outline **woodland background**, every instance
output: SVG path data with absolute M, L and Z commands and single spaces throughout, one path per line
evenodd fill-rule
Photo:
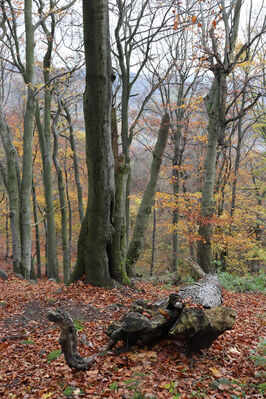
M 265 282 L 264 216 L 265 194 L 265 4 L 254 0 L 201 0 L 167 1 L 147 0 L 84 1 L 83 18 L 81 0 L 0 0 L 0 31 L 1 45 L 0 68 L 0 278 L 0 331 L 0 391 L 5 397 L 32 398 L 66 397 L 183 398 L 261 398 L 265 389 L 263 366 L 265 343 L 263 339 L 263 310 Z M 92 369 L 84 373 L 76 373 L 67 368 L 59 350 L 55 330 L 46 319 L 48 309 L 60 307 L 68 311 L 75 321 L 82 355 L 94 354 L 106 343 L 105 326 L 127 311 L 134 299 L 157 300 L 175 290 L 172 285 L 191 282 L 194 276 L 190 268 L 191 259 L 197 261 L 206 272 L 217 272 L 224 287 L 224 303 L 238 311 L 238 319 L 233 331 L 228 331 L 207 350 L 189 358 L 181 341 L 165 341 L 151 349 L 136 349 L 120 356 L 109 354 L 97 359 Z M 102 110 L 112 118 L 104 133 L 112 133 L 99 146 L 91 127 L 102 114 Z M 88 210 L 101 183 L 103 189 L 93 218 Z M 97 22 L 98 5 L 103 13 L 102 23 Z M 113 280 L 119 283 L 113 290 L 105 290 Z M 102 183 L 104 173 L 112 189 Z M 89 213 L 94 229 L 87 229 Z M 93 261 L 86 263 L 87 254 L 94 256 Z M 135 280 L 140 274 L 144 281 Z

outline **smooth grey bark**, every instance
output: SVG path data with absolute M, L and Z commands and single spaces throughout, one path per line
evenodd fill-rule
M 72 213 L 71 202 L 69 194 L 68 174 L 67 170 L 66 159 L 65 157 L 64 159 L 64 168 L 65 184 L 66 196 L 68 208 L 68 245 L 69 255 L 70 269 L 71 267 L 71 260 L 72 242 Z
M 179 237 L 178 236 L 177 228 L 179 220 L 179 205 L 178 200 L 179 202 L 180 182 L 180 173 L 178 169 L 182 162 L 182 152 L 180 147 L 181 137 L 181 128 L 179 127 L 173 131 L 174 153 L 172 160 L 172 182 L 175 207 L 173 211 L 173 223 L 174 229 L 172 233 L 172 244 L 173 244 L 172 248 L 173 252 L 171 269 L 173 273 L 177 271 L 178 261 Z M 181 123 L 182 117 L 184 116 L 184 112 L 181 111 L 181 116 L 179 111 L 177 123 Z
M 42 278 L 41 265 L 41 257 L 40 240 L 40 236 L 39 225 L 37 207 L 36 189 L 35 188 L 34 180 L 33 178 L 32 185 L 32 193 L 33 213 L 34 220 L 35 236 L 35 248 L 36 254 L 37 274 L 37 278 Z
M 80 182 L 79 165 L 78 156 L 76 147 L 76 143 L 75 139 L 73 126 L 71 116 L 68 107 L 66 103 L 63 103 L 62 105 L 65 112 L 65 116 L 68 123 L 69 129 L 69 139 L 72 152 L 75 180 L 77 189 L 78 199 L 78 207 L 80 220 L 81 224 L 84 218 L 83 201 L 83 191 L 81 181 Z
M 16 150 L 14 146 L 12 141 L 12 137 L 7 124 L 4 117 L 4 112 L 3 107 L 0 101 L 0 134 L 4 148 L 6 156 L 7 162 L 7 189 L 9 200 L 9 211 L 12 240 L 13 266 L 13 271 L 17 273 L 22 273 L 21 264 L 21 242 L 20 219 L 19 191 L 17 171 L 17 163 Z
M 159 129 L 157 141 L 153 153 L 153 158 L 150 173 L 150 178 L 145 190 L 140 206 L 136 219 L 133 235 L 129 247 L 127 255 L 127 273 L 129 276 L 134 274 L 133 267 L 139 257 L 143 245 L 144 237 L 147 225 L 154 201 L 157 181 L 162 161 L 163 153 L 166 147 L 170 123 L 170 119 L 168 113 L 165 113 L 162 118 L 160 129 Z
M 39 105 L 37 102 L 36 106 L 35 117 L 39 140 L 41 152 L 43 168 L 43 179 L 45 199 L 46 209 L 45 208 L 46 222 L 47 231 L 46 240 L 47 240 L 46 247 L 47 269 L 49 279 L 50 278 L 54 278 L 58 279 L 58 266 L 56 252 L 56 234 L 54 218 L 53 191 L 52 182 L 51 159 L 51 146 L 50 129 L 49 125 L 48 130 L 45 135 L 45 123 L 50 123 L 49 115 L 50 113 L 50 109 L 47 114 L 47 102 L 44 111 L 46 115 L 46 121 L 43 126 L 41 119 Z M 53 237 L 53 242 L 51 242 L 51 237 Z M 55 257 L 51 257 L 54 252 Z
M 130 284 L 130 280 L 126 273 L 125 262 L 127 247 L 127 228 L 126 221 L 127 219 L 125 213 L 126 211 L 125 206 L 127 193 L 128 165 L 123 154 L 118 155 L 118 138 L 117 121 L 116 108 L 114 107 L 111 111 L 111 126 L 112 148 L 115 166 L 115 190 L 116 188 L 115 197 L 114 222 L 114 232 L 112 242 L 109 249 L 110 255 L 110 273 L 111 277 L 122 284 Z
M 9 255 L 9 222 L 9 207 L 8 200 L 6 197 L 6 205 L 5 226 L 6 245 L 6 249 L 5 260 L 8 261 Z
M 213 230 L 213 225 L 212 218 L 214 210 L 214 198 L 213 194 L 214 190 L 216 170 L 216 166 L 217 144 L 224 145 L 224 139 L 225 127 L 228 120 L 226 122 L 226 94 L 227 90 L 226 83 L 226 79 L 236 63 L 239 55 L 234 56 L 235 43 L 237 38 L 242 0 L 236 0 L 234 8 L 230 6 L 229 11 L 225 9 L 223 0 L 221 3 L 222 7 L 222 15 L 225 28 L 225 45 L 222 59 L 218 52 L 217 37 L 216 38 L 213 26 L 209 32 L 212 44 L 212 56 L 210 57 L 211 67 L 214 77 L 210 91 L 205 98 L 205 104 L 208 116 L 208 143 L 205 161 L 205 178 L 202 191 L 201 210 L 201 219 L 199 227 L 199 233 L 200 239 L 198 245 L 198 251 L 197 256 L 199 264 L 207 274 L 215 268 L 212 262 L 212 250 L 211 245 Z
M 67 284 L 69 280 L 70 276 L 70 263 L 68 242 L 67 219 L 67 205 L 65 189 L 64 184 L 63 172 L 58 159 L 58 150 L 59 146 L 58 139 L 58 133 L 56 127 L 61 109 L 61 107 L 59 106 L 53 122 L 52 127 L 52 131 L 54 139 L 53 155 L 53 159 L 57 175 L 58 186 L 60 207 L 61 217 L 61 235 L 63 255 L 63 279 L 65 284 Z
M 70 281 L 74 281 L 85 275 L 85 281 L 95 285 L 110 287 L 112 283 L 109 268 L 109 257 L 108 248 L 112 240 L 115 193 L 114 162 L 111 141 L 111 64 L 109 26 L 109 17 L 108 2 L 104 0 L 93 0 L 89 2 L 83 0 L 83 15 L 84 37 L 86 69 L 86 88 L 84 94 L 84 112 L 86 136 L 86 159 L 88 174 L 88 183 L 89 187 L 86 213 L 82 225 L 78 243 L 78 254 L 77 263 L 71 277 Z
M 52 153 L 51 126 L 50 128 L 51 120 L 51 90 L 49 82 L 54 38 L 55 32 L 55 26 L 56 24 L 53 12 L 50 17 L 50 31 L 47 27 L 47 25 L 44 20 L 41 25 L 45 34 L 47 42 L 47 49 L 43 61 L 43 74 L 45 87 L 43 119 L 44 119 L 43 124 L 44 154 L 43 158 L 44 162 L 43 169 L 44 190 L 46 207 L 47 227 L 48 231 L 47 240 L 47 252 L 48 274 L 48 278 L 52 278 L 59 279 L 57 254 L 56 247 L 56 232 L 54 216 L 53 190 L 52 171 Z M 56 7 L 54 1 L 50 1 L 50 8 Z
M 208 143 L 205 164 L 205 179 L 202 191 L 201 220 L 199 228 L 199 234 L 201 239 L 198 244 L 198 262 L 202 269 L 207 273 L 213 269 L 211 262 L 212 258 L 211 244 L 211 240 L 213 228 L 211 218 L 213 216 L 214 206 L 214 199 L 213 195 L 216 173 L 216 159 L 218 130 L 220 126 L 219 112 L 221 105 L 220 101 L 221 99 L 221 87 L 216 78 L 212 85 L 209 95 L 206 97 L 205 102 L 209 118 L 208 129 Z
M 35 109 L 34 68 L 34 50 L 35 46 L 34 39 L 34 28 L 32 18 L 32 0 L 25 0 L 24 5 L 24 17 L 25 23 L 26 43 L 25 41 L 26 52 L 25 82 L 27 86 L 27 93 L 26 108 L 24 116 L 23 149 L 22 176 L 20 193 L 21 205 L 21 215 L 22 257 L 21 261 L 23 274 L 26 278 L 30 278 L 31 262 L 31 241 L 32 237 L 31 224 L 31 199 L 32 177 L 32 157 L 33 152 L 32 148 L 33 138 L 34 119 Z
M 152 276 L 155 268 L 155 264 L 156 244 L 156 229 L 157 225 L 156 210 L 154 206 L 153 211 L 153 222 L 152 239 L 152 252 L 151 259 L 150 272 L 150 276 Z M 155 203 L 154 204 L 155 206 Z

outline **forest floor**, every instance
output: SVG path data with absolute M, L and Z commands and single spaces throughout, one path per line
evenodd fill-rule
M 177 290 L 177 287 L 155 286 L 148 282 L 138 282 L 138 291 L 129 288 L 108 290 L 87 285 L 81 282 L 67 286 L 48 281 L 38 281 L 37 285 L 17 278 L 10 274 L 7 281 L 0 280 L 0 398 L 32 398 L 126 398 L 138 399 L 145 398 L 211 398 L 263 398 L 263 370 L 257 350 L 258 344 L 265 331 L 263 308 L 265 296 L 259 293 L 241 293 L 223 292 L 224 305 L 234 308 L 238 314 L 237 322 L 233 330 L 225 333 L 208 349 L 191 357 L 187 356 L 184 341 L 164 341 L 154 347 L 142 349 L 136 347 L 129 352 L 116 355 L 109 353 L 97 358 L 91 369 L 85 372 L 75 372 L 68 368 L 62 355 L 57 356 L 60 348 L 58 343 L 59 329 L 47 320 L 47 311 L 59 307 L 68 311 L 75 321 L 79 331 L 79 349 L 82 356 L 89 356 L 101 350 L 109 341 L 104 331 L 107 325 L 122 315 L 136 299 L 146 299 L 154 302 Z M 7 266 L 0 260 L 0 268 L 7 270 Z M 254 359 L 252 351 L 256 354 Z

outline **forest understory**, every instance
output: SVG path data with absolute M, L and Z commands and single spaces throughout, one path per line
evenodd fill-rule
M 160 285 L 153 285 L 149 282 L 139 281 L 135 290 L 128 288 L 110 290 L 84 285 L 82 281 L 66 286 L 49 281 L 40 280 L 35 284 L 17 278 L 10 274 L 8 280 L 0 282 L 0 397 L 29 399 L 34 398 L 127 398 L 218 398 L 263 398 L 263 381 L 262 346 L 260 342 L 263 336 L 263 307 L 265 296 L 260 293 L 235 293 L 223 290 L 224 306 L 232 307 L 237 313 L 237 321 L 232 331 L 225 332 L 208 350 L 204 350 L 199 354 L 188 356 L 185 344 L 182 340 L 166 340 L 151 348 L 132 348 L 132 351 L 116 355 L 110 352 L 104 352 L 102 356 L 97 357 L 90 370 L 85 372 L 70 371 L 58 345 L 59 329 L 47 320 L 48 310 L 59 308 L 67 311 L 75 322 L 79 337 L 78 348 L 82 356 L 90 356 L 100 351 L 109 341 L 104 329 L 129 309 L 134 300 L 143 299 L 154 302 L 178 290 L 178 287 L 171 287 Z M 7 264 L 1 261 L 0 268 L 7 269 Z

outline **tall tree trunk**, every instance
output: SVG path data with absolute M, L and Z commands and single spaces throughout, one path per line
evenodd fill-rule
M 152 250 L 151 261 L 150 272 L 150 276 L 152 276 L 155 268 L 155 262 L 156 244 L 156 227 L 157 222 L 156 217 L 156 210 L 154 206 L 153 211 L 153 222 L 152 239 Z M 155 201 L 154 204 L 155 206 Z
M 79 169 L 78 157 L 77 152 L 75 139 L 73 126 L 70 113 L 67 105 L 64 102 L 63 107 L 63 108 L 66 114 L 66 118 L 68 122 L 69 128 L 69 136 L 70 144 L 73 156 L 74 172 L 76 185 L 77 189 L 78 199 L 78 207 L 80 220 L 81 224 L 84 218 L 83 201 L 83 194 L 82 185 L 80 180 Z
M 109 287 L 112 283 L 109 270 L 109 259 L 108 248 L 112 240 L 113 232 L 113 225 L 115 193 L 114 164 L 111 142 L 111 66 L 108 5 L 107 0 L 92 0 L 88 2 L 83 0 L 83 15 L 84 37 L 86 69 L 86 87 L 84 95 L 84 111 L 86 135 L 86 158 L 88 173 L 88 184 L 89 188 L 86 214 L 83 221 L 78 243 L 78 254 L 77 263 L 71 277 L 72 282 L 86 275 L 85 281 L 95 285 Z
M 7 189 L 9 200 L 9 211 L 12 240 L 13 268 L 13 272 L 20 273 L 22 272 L 21 263 L 21 242 L 20 219 L 19 192 L 17 169 L 16 151 L 12 141 L 12 137 L 7 124 L 4 117 L 4 110 L 0 101 L 0 134 L 3 144 L 6 156 L 7 162 Z
M 110 246 L 110 273 L 112 278 L 123 284 L 130 284 L 130 280 L 127 276 L 125 266 L 127 247 L 127 237 L 126 210 L 125 208 L 127 191 L 128 165 L 126 164 L 124 154 L 118 155 L 118 142 L 117 121 L 116 108 L 112 108 L 111 117 L 112 150 L 113 150 L 115 166 L 115 185 L 116 189 L 115 200 L 114 223 L 114 233 L 112 242 Z
M 224 137 L 226 110 L 226 78 L 234 66 L 234 51 L 238 32 L 241 8 L 243 0 L 235 0 L 234 7 L 229 7 L 229 11 L 222 7 L 222 16 L 225 28 L 225 42 L 223 56 L 223 61 L 218 51 L 218 37 L 216 36 L 214 26 L 208 31 L 211 39 L 213 55 L 210 57 L 211 63 L 211 69 L 214 74 L 214 79 L 209 93 L 205 98 L 205 104 L 209 119 L 208 126 L 208 144 L 205 165 L 205 179 L 202 192 L 201 215 L 201 220 L 199 230 L 200 240 L 198 246 L 198 262 L 205 272 L 213 271 L 211 243 L 213 228 L 212 224 L 213 208 L 213 193 L 215 181 L 217 147 L 217 143 L 224 145 Z
M 150 178 L 144 193 L 138 213 L 136 218 L 136 222 L 132 238 L 129 247 L 127 255 L 127 275 L 134 275 L 133 267 L 139 257 L 143 244 L 144 236 L 151 211 L 153 205 L 156 188 L 157 181 L 162 161 L 162 158 L 165 147 L 166 147 L 168 135 L 170 121 L 169 116 L 166 112 L 162 119 L 160 128 L 158 133 L 158 137 L 153 154 L 153 157 L 150 174 Z
M 31 262 L 31 241 L 32 237 L 31 226 L 31 199 L 32 177 L 32 157 L 33 129 L 35 109 L 34 69 L 34 49 L 35 45 L 34 40 L 34 29 L 32 21 L 32 0 L 25 0 L 24 5 L 25 33 L 26 31 L 26 60 L 25 81 L 27 85 L 27 96 L 26 109 L 24 117 L 23 148 L 23 156 L 22 177 L 20 194 L 21 204 L 21 214 L 22 258 L 21 262 L 22 266 L 22 271 L 26 278 L 30 278 Z
M 64 172 L 65 178 L 66 194 L 68 209 L 68 246 L 69 254 L 70 270 L 71 268 L 71 262 L 72 242 L 72 213 L 71 202 L 69 194 L 68 174 L 67 171 L 66 158 L 64 158 Z
M 70 264 L 68 243 L 67 226 L 67 207 L 65 190 L 64 183 L 63 173 L 58 160 L 58 134 L 56 130 L 56 126 L 61 108 L 58 108 L 58 111 L 55 117 L 54 122 L 52 126 L 52 131 L 54 138 L 54 142 L 53 159 L 55 167 L 57 174 L 58 186 L 60 206 L 61 216 L 61 235 L 63 255 L 63 279 L 65 284 L 67 284 L 69 280 L 70 276 Z
M 205 103 L 209 118 L 208 129 L 208 144 L 205 165 L 205 179 L 202 192 L 201 219 L 199 231 L 200 240 L 198 244 L 198 263 L 206 273 L 213 271 L 211 243 L 213 228 L 211 219 L 213 215 L 214 200 L 213 193 L 215 181 L 216 169 L 217 139 L 218 135 L 217 131 L 221 123 L 219 116 L 221 116 L 219 112 L 221 104 L 221 83 L 215 78 L 209 94 L 205 99 Z
M 41 258 L 40 241 L 39 224 L 38 220 L 37 205 L 36 191 L 34 182 L 33 178 L 32 185 L 32 192 L 33 212 L 34 219 L 35 235 L 35 245 L 37 264 L 37 278 L 42 278 L 41 265 Z
M 172 161 L 172 182 L 175 207 L 173 211 L 173 223 L 174 229 L 172 233 L 172 242 L 173 246 L 172 247 L 173 251 L 172 258 L 172 272 L 176 272 L 178 263 L 178 253 L 179 239 L 177 229 L 179 218 L 179 206 L 178 202 L 179 198 L 180 183 L 179 179 L 180 179 L 178 167 L 179 167 L 181 162 L 180 151 L 180 145 L 181 131 L 180 127 L 177 131 L 173 132 L 174 150 L 174 155 Z
M 50 120 L 50 104 L 49 93 L 46 93 L 45 97 L 46 97 L 44 113 L 44 126 L 42 125 L 39 107 L 38 103 L 37 103 L 35 115 L 42 158 L 43 168 L 43 179 L 45 199 L 46 208 L 47 230 L 48 233 L 46 237 L 47 241 L 46 249 L 47 265 L 48 277 L 58 279 L 58 266 L 56 250 L 56 232 L 54 218 L 53 192 L 52 183 L 52 176 L 51 163 L 52 159 L 51 154 Z
M 49 32 L 43 23 L 43 29 L 46 34 L 47 44 L 47 50 L 44 57 L 43 64 L 43 72 L 45 88 L 44 111 L 44 130 L 43 128 L 45 145 L 44 166 L 44 187 L 46 207 L 48 235 L 47 250 L 48 272 L 48 277 L 51 278 L 59 279 L 58 270 L 58 264 L 56 246 L 56 232 L 54 216 L 53 191 L 52 172 L 52 155 L 51 130 L 50 126 L 51 122 L 51 99 L 50 76 L 51 63 L 55 26 L 55 18 L 53 14 L 51 16 L 51 28 Z M 51 1 L 51 6 L 54 4 Z
M 5 226 L 6 244 L 6 249 L 5 260 L 8 261 L 9 255 L 9 215 L 8 217 L 9 211 L 8 199 L 6 196 L 6 212 L 5 217 L 6 221 Z

